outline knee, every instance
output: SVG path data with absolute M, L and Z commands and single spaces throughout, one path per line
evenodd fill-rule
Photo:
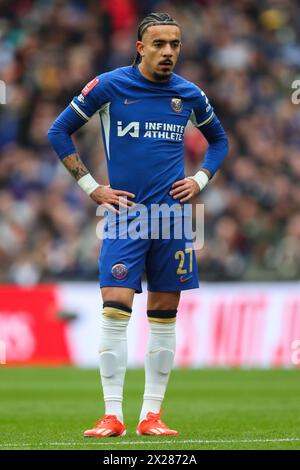
M 177 292 L 149 292 L 148 295 L 148 308 L 151 310 L 174 310 L 178 308 L 178 306 L 180 299 L 180 292 L 175 291 Z
M 125 288 L 117 287 L 102 287 L 101 290 L 101 295 L 104 303 L 109 302 L 113 302 L 124 305 L 125 307 L 129 308 L 133 307 L 132 306 L 135 290 L 124 287 Z

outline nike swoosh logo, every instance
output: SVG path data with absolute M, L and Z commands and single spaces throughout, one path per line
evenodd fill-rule
M 180 278 L 180 282 L 185 282 L 193 277 L 192 276 L 192 275 L 187 277 L 181 276 Z
M 127 105 L 139 102 L 141 101 L 140 99 L 136 100 L 130 100 L 126 98 L 124 101 L 124 104 Z

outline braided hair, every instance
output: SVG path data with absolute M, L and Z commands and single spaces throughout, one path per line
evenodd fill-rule
M 138 35 L 138 41 L 141 41 L 144 34 L 148 27 L 155 25 L 174 25 L 179 27 L 179 24 L 167 13 L 163 13 L 159 12 L 157 13 L 151 13 L 144 18 L 139 25 L 138 28 L 137 37 Z M 141 58 L 140 54 L 137 52 L 131 67 L 134 67 L 140 62 Z

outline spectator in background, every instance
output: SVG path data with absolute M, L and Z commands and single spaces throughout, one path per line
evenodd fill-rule
M 184 32 L 182 55 L 176 71 L 205 90 L 230 136 L 230 154 L 222 172 L 194 203 L 205 202 L 205 246 L 198 254 L 200 279 L 209 281 L 299 279 L 300 271 L 299 217 L 300 197 L 300 107 L 291 103 L 291 83 L 300 76 L 300 6 L 296 0 L 234 1 L 230 2 L 202 0 L 186 2 L 132 1 L 80 1 L 3 0 L 0 4 L 0 77 L 7 85 L 7 105 L 0 106 L 0 282 L 32 283 L 54 279 L 95 279 L 98 270 L 94 262 L 98 255 L 99 243 L 95 236 L 97 220 L 93 203 L 86 198 L 59 165 L 47 142 L 47 129 L 59 112 L 96 73 L 131 63 L 134 53 L 131 46 L 139 18 L 153 10 L 167 11 L 178 19 Z M 105 173 L 104 154 L 98 131 L 97 116 L 80 132 L 76 143 L 89 168 L 103 181 Z M 206 149 L 206 140 L 191 127 L 186 129 L 187 174 L 194 174 Z

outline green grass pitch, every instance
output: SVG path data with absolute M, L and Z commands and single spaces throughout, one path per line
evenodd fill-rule
M 126 375 L 124 405 L 125 422 L 127 427 L 127 435 L 122 438 L 83 438 L 81 433 L 103 415 L 103 408 L 98 371 L 73 368 L 9 368 L 1 365 L 0 372 L 0 449 L 91 449 L 104 450 L 124 449 L 169 450 L 204 449 L 300 449 L 300 417 L 299 408 L 300 386 L 300 370 L 243 370 L 233 369 L 223 370 L 176 369 L 172 373 L 163 407 L 163 418 L 169 426 L 179 430 L 181 435 L 174 437 L 141 437 L 136 435 L 135 431 L 142 400 L 144 376 L 142 370 L 129 370 Z

